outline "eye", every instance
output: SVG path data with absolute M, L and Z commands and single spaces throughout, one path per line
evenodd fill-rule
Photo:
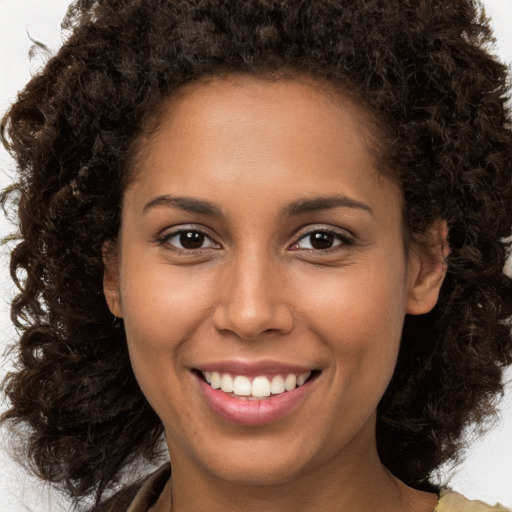
M 317 231 L 310 232 L 300 238 L 291 248 L 295 250 L 328 250 L 341 245 L 352 245 L 353 241 L 347 236 L 326 230 L 315 230 Z
M 161 238 L 161 242 L 170 245 L 174 248 L 183 251 L 190 251 L 208 248 L 217 248 L 220 246 L 213 241 L 210 237 L 201 231 L 190 229 L 181 229 L 181 230 L 170 233 Z

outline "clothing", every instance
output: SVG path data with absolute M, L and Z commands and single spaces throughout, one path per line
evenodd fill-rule
M 510 510 L 500 505 L 490 506 L 480 501 L 469 500 L 460 494 L 447 489 L 446 489 L 441 492 L 439 501 L 433 512 L 510 512 Z
M 168 512 L 171 508 L 170 477 L 171 471 L 168 463 L 149 476 L 143 484 L 136 487 L 132 487 L 116 495 L 101 508 L 101 512 Z M 440 494 L 440 498 L 436 507 L 432 512 L 512 512 L 511 510 L 500 505 L 490 506 L 480 501 L 469 500 L 460 494 L 444 488 Z

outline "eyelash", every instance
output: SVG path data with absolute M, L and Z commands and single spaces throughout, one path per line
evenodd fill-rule
M 218 249 L 221 245 L 214 241 L 212 237 L 202 230 L 197 228 L 182 228 L 163 235 L 156 241 L 161 245 L 166 245 L 179 254 L 184 254 L 189 255 L 194 254 L 198 254 L 213 247 Z M 302 250 L 323 253 L 336 250 L 340 247 L 354 245 L 354 240 L 350 236 L 331 229 L 323 228 L 312 229 L 304 233 L 290 246 L 290 250 L 298 251 Z M 201 240 L 209 240 L 211 245 L 207 247 L 189 248 L 177 247 L 169 241 L 175 238 L 187 234 L 198 234 L 205 238 Z M 300 242 L 316 234 L 325 234 L 340 242 L 330 247 L 324 249 L 306 248 L 297 247 Z
M 202 230 L 197 228 L 182 228 L 177 230 L 167 233 L 158 239 L 157 242 L 161 245 L 170 246 L 172 250 L 180 254 L 198 254 L 206 250 L 210 249 L 210 247 L 202 247 L 190 249 L 177 247 L 170 242 L 173 238 L 180 237 L 186 234 L 198 234 L 205 238 L 202 240 L 209 240 L 213 246 L 221 247 L 215 242 L 212 237 Z
M 304 250 L 308 251 L 326 253 L 324 252 L 334 251 L 344 247 L 350 246 L 354 244 L 354 239 L 347 234 L 340 233 L 340 232 L 332 229 L 324 228 L 317 228 L 315 229 L 311 229 L 301 235 L 295 243 L 290 247 L 294 248 L 291 250 Z M 337 239 L 340 243 L 336 244 L 331 247 L 323 249 L 317 249 L 313 248 L 309 249 L 302 249 L 299 247 L 295 248 L 301 241 L 306 239 L 316 234 L 320 234 L 332 236 L 335 240 Z

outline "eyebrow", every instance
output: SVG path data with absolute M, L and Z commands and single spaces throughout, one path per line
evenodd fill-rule
M 374 215 L 373 210 L 367 204 L 343 195 L 331 195 L 329 196 L 321 196 L 297 200 L 291 203 L 284 208 L 282 212 L 285 216 L 293 216 L 305 213 L 331 209 L 339 207 L 354 209 L 361 209 Z
M 222 216 L 221 210 L 211 202 L 203 200 L 187 197 L 177 197 L 169 195 L 162 195 L 151 200 L 143 207 L 143 213 L 150 209 L 158 207 L 168 207 L 180 209 L 188 212 L 218 217 Z
M 373 215 L 373 210 L 366 204 L 357 200 L 341 195 L 332 195 L 328 196 L 321 196 L 310 198 L 300 199 L 291 203 L 284 208 L 281 213 L 284 216 L 295 216 L 305 213 L 331 209 L 339 207 L 355 209 L 361 209 L 368 212 Z M 208 201 L 189 197 L 182 197 L 167 195 L 162 195 L 151 200 L 143 207 L 143 212 L 153 208 L 161 207 L 176 208 L 188 212 L 219 217 L 223 215 L 221 209 L 214 204 Z

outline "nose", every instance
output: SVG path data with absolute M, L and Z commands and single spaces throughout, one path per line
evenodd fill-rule
M 292 331 L 294 319 L 291 307 L 286 298 L 286 288 L 284 270 L 264 256 L 254 254 L 252 255 L 240 255 L 236 262 L 227 266 L 220 280 L 218 292 L 218 300 L 213 317 L 214 326 L 218 331 L 235 333 L 242 340 L 254 340 L 265 334 L 284 334 Z

